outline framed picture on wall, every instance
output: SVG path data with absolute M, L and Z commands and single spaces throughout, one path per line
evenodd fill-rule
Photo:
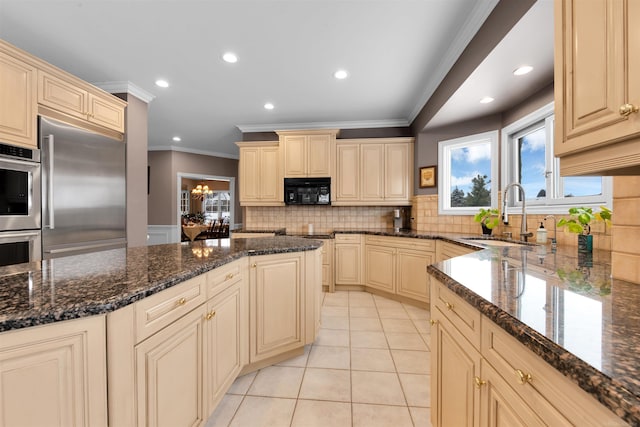
M 434 164 L 433 166 L 421 167 L 420 170 L 420 176 L 419 187 L 423 188 L 436 187 L 436 178 L 437 176 L 436 171 L 436 167 Z

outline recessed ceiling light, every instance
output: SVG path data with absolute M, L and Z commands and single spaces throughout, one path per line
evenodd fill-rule
M 165 80 L 159 79 L 160 80 L 156 80 L 155 84 L 160 87 L 163 88 L 167 88 L 169 87 L 169 83 Z
M 274 105 L 275 104 L 269 103 L 265 103 L 264 106 L 265 109 L 269 110 L 273 110 L 275 108 Z
M 237 55 L 231 52 L 224 53 L 223 59 L 223 60 L 229 63 L 236 63 L 238 60 Z
M 488 96 L 484 96 L 480 101 L 480 103 L 485 104 L 490 103 L 494 101 L 494 98 Z
M 181 137 L 177 136 L 175 136 L 171 139 L 175 142 L 179 142 L 181 141 Z
M 531 66 L 526 65 L 518 68 L 513 72 L 514 75 L 519 76 L 527 74 L 533 70 L 533 67 Z
M 348 76 L 348 72 L 345 70 L 338 70 L 334 73 L 334 77 L 337 79 L 346 79 Z

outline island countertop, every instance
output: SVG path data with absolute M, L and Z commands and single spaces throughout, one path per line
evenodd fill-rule
M 576 247 L 559 247 L 553 252 L 549 246 L 523 246 L 496 247 L 447 260 L 428 266 L 429 273 L 517 339 L 533 352 L 574 382 L 631 425 L 640 425 L 640 312 L 637 307 L 640 303 L 640 286 L 611 278 L 610 252 L 594 250 L 593 254 L 578 254 Z
M 246 256 L 314 250 L 322 246 L 322 242 L 312 239 L 278 236 L 258 239 L 221 239 L 110 250 L 10 266 L 0 267 L 0 332 L 110 312 L 168 288 L 176 284 Z

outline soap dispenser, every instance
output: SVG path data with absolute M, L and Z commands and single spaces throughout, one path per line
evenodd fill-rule
M 547 240 L 547 231 L 544 227 L 542 222 L 540 222 L 540 226 L 537 230 L 536 237 L 536 242 L 542 244 L 546 244 Z

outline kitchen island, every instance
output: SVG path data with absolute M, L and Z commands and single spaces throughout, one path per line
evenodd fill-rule
M 319 325 L 321 266 L 320 241 L 281 236 L 261 239 L 224 239 L 113 250 L 0 268 L 0 389 L 12 391 L 0 394 L 0 404 L 5 425 L 84 425 L 88 426 L 125 425 L 198 425 L 204 422 L 241 371 L 251 371 L 302 353 L 304 345 L 314 341 Z

